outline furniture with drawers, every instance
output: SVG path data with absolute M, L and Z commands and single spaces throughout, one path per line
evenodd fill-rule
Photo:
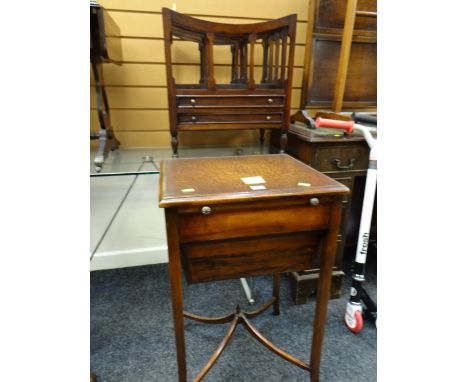
M 354 110 L 358 108 L 375 108 L 377 104 L 377 22 L 375 16 L 377 7 L 376 0 L 310 0 L 309 7 L 308 29 L 304 62 L 304 73 L 301 103 L 301 109 L 308 107 L 331 109 L 338 112 L 343 108 Z M 346 18 L 352 27 L 351 31 L 345 23 Z M 360 11 L 356 12 L 356 3 Z
M 295 41 L 296 15 L 291 15 L 275 20 L 252 24 L 228 24 L 204 21 L 163 8 L 162 12 L 163 16 L 166 65 L 171 143 L 174 157 L 178 157 L 178 131 L 189 131 L 249 129 L 259 129 L 261 144 L 264 139 L 264 129 L 279 129 L 281 133 L 281 147 L 283 151 L 286 144 L 286 133 L 289 123 L 293 62 Z M 173 66 L 179 63 L 172 58 L 177 52 L 180 57 L 188 56 L 189 46 L 194 43 L 199 51 L 199 62 L 200 76 L 199 83 L 184 84 L 176 82 Z M 215 78 L 215 72 L 227 64 L 215 64 L 218 58 L 225 60 L 226 53 L 230 55 L 230 77 L 228 83 L 223 84 Z M 215 55 L 222 52 L 224 56 Z M 221 47 L 228 49 L 220 51 Z
M 288 134 L 288 140 L 286 150 L 289 154 L 315 169 L 324 173 L 348 187 L 352 191 L 345 198 L 343 205 L 343 219 L 337 239 L 337 251 L 333 268 L 332 299 L 340 296 L 343 276 L 342 263 L 345 246 L 351 246 L 356 244 L 364 189 L 364 182 L 367 171 L 369 148 L 363 137 L 355 134 L 347 135 L 337 132 L 336 136 L 326 131 L 313 130 L 298 124 L 291 124 Z M 296 304 L 302 304 L 306 302 L 308 297 L 316 291 L 317 280 L 320 272 L 318 266 L 291 273 L 293 298 Z M 272 131 L 271 144 L 278 146 L 280 137 Z
M 330 286 L 343 200 L 349 190 L 338 182 L 285 154 L 208 158 L 174 159 L 161 162 L 160 195 L 159 206 L 165 208 L 169 263 L 178 368 L 179 382 L 186 382 L 186 370 L 183 317 L 210 324 L 232 322 L 220 345 L 193 381 L 200 381 L 208 372 L 229 342 L 238 324 L 242 324 L 259 342 L 284 359 L 309 372 L 311 381 L 318 381 L 321 346 L 323 340 Z M 310 365 L 279 349 L 262 335 L 249 321 L 273 305 L 273 314 L 279 314 L 279 273 L 296 271 L 313 267 L 320 267 Z M 244 312 L 237 305 L 236 312 L 219 318 L 197 316 L 183 311 L 182 284 L 182 268 L 189 284 L 194 283 L 261 275 L 273 275 L 273 298 L 255 312 Z

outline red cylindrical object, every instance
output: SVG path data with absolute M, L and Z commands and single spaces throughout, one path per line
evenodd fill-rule
M 322 127 L 331 128 L 341 129 L 347 131 L 348 133 L 352 133 L 354 126 L 354 121 L 345 121 L 329 119 L 325 119 L 320 117 L 317 117 L 315 121 L 315 127 L 318 128 Z

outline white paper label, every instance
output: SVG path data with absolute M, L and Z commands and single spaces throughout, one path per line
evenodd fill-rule
M 249 187 L 253 190 L 262 190 L 266 189 L 266 187 L 262 185 L 253 185 L 255 186 L 251 186 Z
M 251 177 L 241 178 L 241 179 L 244 183 L 249 185 L 252 184 L 257 184 L 266 183 L 266 181 L 260 176 L 255 176 Z
M 309 187 L 312 185 L 309 183 L 298 182 L 297 184 L 298 186 Z
M 182 189 L 180 190 L 184 193 L 194 192 L 196 190 L 193 188 L 188 188 L 186 189 Z

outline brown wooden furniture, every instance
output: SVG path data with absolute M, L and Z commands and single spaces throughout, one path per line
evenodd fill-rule
M 179 382 L 186 382 L 186 371 L 183 317 L 210 324 L 231 322 L 227 334 L 194 381 L 200 381 L 213 365 L 229 342 L 238 324 L 242 324 L 259 342 L 284 359 L 310 372 L 310 381 L 318 381 L 321 346 L 323 340 L 328 300 L 330 294 L 331 274 L 336 248 L 336 239 L 339 229 L 343 198 L 349 190 L 339 183 L 285 154 L 209 158 L 177 159 L 162 161 L 161 168 L 159 206 L 165 208 L 169 263 L 178 368 Z M 272 305 L 274 314 L 279 314 L 279 273 L 321 266 L 318 287 L 310 365 L 279 349 L 257 331 L 248 319 L 256 316 Z M 199 317 L 183 311 L 182 298 L 182 267 L 189 284 L 193 283 L 260 275 L 274 274 L 273 298 L 255 312 L 243 312 L 238 305 L 234 313 L 218 318 Z
M 178 131 L 228 130 L 243 129 L 259 129 L 261 144 L 264 139 L 264 129 L 280 129 L 282 136 L 281 147 L 283 151 L 286 144 L 286 132 L 289 122 L 296 23 L 296 14 L 278 19 L 254 24 L 230 24 L 211 22 L 194 18 L 163 8 L 163 18 L 170 127 L 173 156 L 178 157 Z M 186 42 L 194 43 L 200 54 L 200 79 L 198 84 L 186 84 L 176 83 L 173 68 L 173 51 L 177 42 L 185 42 L 180 49 L 188 49 Z M 216 52 L 231 55 L 231 71 L 230 82 L 226 84 L 218 83 L 215 77 L 216 67 Z M 258 63 L 263 71 L 256 76 Z
M 340 112 L 343 105 L 344 94 L 350 60 L 351 47 L 354 29 L 356 20 L 356 16 L 369 17 L 377 17 L 377 12 L 361 11 L 357 10 L 357 6 L 358 0 L 348 0 L 346 9 L 340 53 L 338 65 L 338 72 L 335 85 L 332 109 L 335 112 Z M 366 65 L 370 66 L 371 64 L 376 69 L 376 58 Z M 365 78 L 369 77 L 369 73 L 364 73 L 363 77 Z M 369 90 L 360 88 L 362 92 L 366 92 Z
M 340 297 L 343 277 L 342 263 L 345 246 L 356 245 L 364 190 L 365 178 L 367 172 L 369 149 L 363 137 L 359 135 L 347 135 L 337 132 L 337 136 L 326 134 L 318 130 L 314 130 L 291 123 L 288 133 L 287 153 L 308 165 L 347 186 L 351 192 L 345 198 L 343 203 L 342 222 L 337 238 L 337 247 L 335 261 L 333 268 L 333 277 L 331 298 Z M 292 279 L 292 285 L 293 299 L 296 304 L 306 303 L 308 298 L 316 291 L 320 271 L 319 267 L 315 267 L 291 273 Z M 271 138 L 271 145 L 279 146 L 279 135 L 273 132 Z
M 375 108 L 377 104 L 377 43 L 376 0 L 359 0 L 359 10 L 357 10 L 357 0 L 310 0 L 301 104 L 301 109 L 291 119 L 291 123 L 302 122 L 310 125 L 305 107 L 330 108 L 335 112 L 339 112 L 343 109 Z M 327 137 L 316 132 L 291 125 L 288 137 L 292 142 L 288 143 L 286 151 L 311 166 L 329 175 L 347 185 L 351 190 L 358 189 L 356 195 L 351 194 L 345 204 L 343 224 L 340 230 L 339 240 L 333 277 L 332 297 L 339 297 L 341 292 L 342 270 L 342 260 L 345 244 L 349 244 L 357 234 L 360 216 L 360 206 L 363 190 L 363 179 L 366 174 L 369 148 L 362 137 Z M 308 297 L 315 291 L 319 269 L 310 269 L 305 271 L 292 273 L 293 279 L 293 298 L 296 303 L 305 303 Z M 277 133 L 272 133 L 271 142 L 275 147 L 279 145 Z M 322 115 L 333 119 L 348 119 L 348 117 L 335 114 L 331 117 Z
M 118 148 L 120 144 L 114 133 L 111 125 L 109 107 L 102 74 L 102 62 L 109 62 L 118 64 L 122 59 L 121 43 L 119 39 L 106 39 L 106 36 L 120 36 L 120 30 L 106 10 L 95 1 L 90 1 L 90 58 L 94 79 L 98 116 L 100 127 L 99 133 L 91 133 L 91 139 L 99 139 L 99 148 L 94 160 L 96 171 L 100 171 L 109 150 L 114 150 Z
M 102 62 L 108 62 L 117 63 L 122 60 L 122 54 L 120 41 L 116 39 L 107 40 L 105 35 L 112 36 L 120 36 L 120 30 L 108 13 L 97 1 L 90 0 L 90 60 L 93 73 L 97 107 L 100 129 L 99 133 L 91 133 L 91 140 L 99 139 L 99 148 L 94 160 L 97 172 L 101 171 L 104 162 L 109 150 L 114 150 L 118 148 L 120 144 L 114 133 L 111 125 L 109 107 L 102 74 Z M 96 382 L 96 375 L 90 370 L 90 382 Z
M 377 43 L 376 0 L 359 0 L 359 11 L 356 10 L 358 0 L 310 0 L 309 11 L 308 29 L 304 67 L 303 88 L 301 102 L 301 109 L 308 107 L 330 108 L 337 112 L 343 109 L 374 108 L 377 104 Z

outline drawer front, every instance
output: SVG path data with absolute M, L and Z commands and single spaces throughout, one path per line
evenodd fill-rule
M 282 113 L 254 114 L 241 114 L 233 113 L 231 114 L 178 114 L 178 119 L 179 123 L 187 123 L 191 124 L 202 123 L 271 123 L 277 123 L 282 121 Z
M 349 144 L 341 146 L 336 145 L 332 146 L 318 147 L 313 160 L 312 166 L 318 170 L 324 172 L 340 172 L 347 171 L 366 170 L 368 165 L 368 160 L 369 150 L 366 145 L 352 145 Z
M 312 268 L 318 265 L 317 246 L 318 239 L 316 235 L 306 232 L 269 237 L 241 239 L 235 241 L 227 240 L 194 243 L 182 245 L 182 258 L 187 282 L 192 283 L 264 275 L 281 272 L 289 272 Z
M 330 204 L 320 204 L 316 206 L 309 205 L 305 206 L 301 205 L 297 206 L 266 209 L 235 210 L 229 211 L 217 210 L 215 206 L 211 206 L 211 212 L 208 216 L 201 213 L 195 214 L 179 215 L 180 239 L 182 243 L 201 241 L 206 241 L 279 234 L 325 229 L 328 227 Z
M 239 96 L 235 97 L 217 96 L 212 97 L 208 96 L 201 97 L 199 96 L 176 96 L 176 104 L 178 108 L 216 107 L 243 107 L 241 108 L 250 107 L 284 107 L 284 96 Z

